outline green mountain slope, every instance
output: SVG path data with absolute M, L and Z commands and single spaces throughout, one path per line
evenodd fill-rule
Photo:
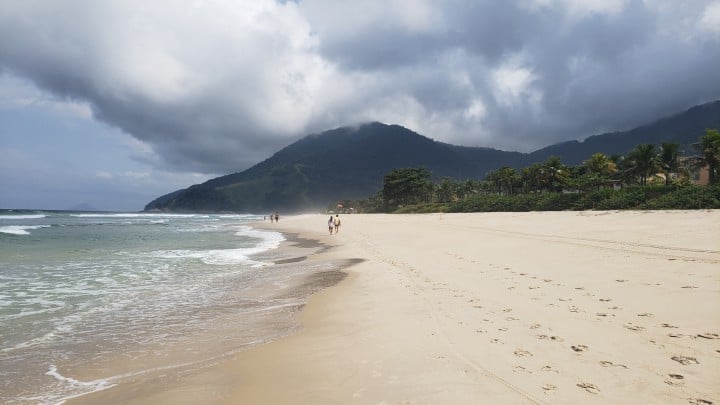
M 706 128 L 720 128 L 720 100 L 693 107 L 683 112 L 659 120 L 653 123 L 623 132 L 608 133 L 589 137 L 583 141 L 570 141 L 549 146 L 528 154 L 529 161 L 545 161 L 549 156 L 560 156 L 566 164 L 575 165 L 579 164 L 593 153 L 600 152 L 610 155 L 617 154 L 625 154 L 639 144 L 646 143 L 659 144 L 663 142 L 678 142 L 686 155 L 690 155 L 695 153 L 690 145 L 697 142 L 699 137 L 703 135 Z
M 506 166 L 519 168 L 542 161 L 553 155 L 559 156 L 568 164 L 578 164 L 595 152 L 610 154 L 625 153 L 640 143 L 680 142 L 689 152 L 689 145 L 697 140 L 707 127 L 720 128 L 720 100 L 692 108 L 684 112 L 632 130 L 593 136 L 582 142 L 573 141 L 550 146 L 528 154 L 484 148 L 461 147 L 435 141 L 400 126 L 372 123 L 354 127 L 345 127 L 307 136 L 279 151 L 269 158 L 245 171 L 216 178 L 160 197 L 148 204 L 144 210 L 181 211 L 225 211 L 265 213 L 277 210 L 288 212 L 325 207 L 331 203 L 345 199 L 368 198 L 381 188 L 383 176 L 392 169 L 407 167 L 426 167 L 438 178 L 446 176 L 458 179 L 483 178 L 487 172 Z
M 422 166 L 427 167 L 438 177 L 475 178 L 482 177 L 499 164 L 521 164 L 524 154 L 480 148 L 465 148 L 434 141 L 400 126 L 371 123 L 352 128 L 346 127 L 308 136 L 281 150 L 268 159 L 243 172 L 224 176 L 160 197 L 147 205 L 144 210 L 201 211 L 223 211 L 266 212 L 274 210 L 293 211 L 326 206 L 336 200 L 366 198 L 381 189 L 384 174 L 395 168 Z

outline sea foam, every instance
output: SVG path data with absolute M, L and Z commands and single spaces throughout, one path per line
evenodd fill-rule
M 152 256 L 157 258 L 172 259 L 181 259 L 190 258 L 197 259 L 206 264 L 213 265 L 224 265 L 243 264 L 258 268 L 269 264 L 250 259 L 249 256 L 269 250 L 276 249 L 285 239 L 280 232 L 258 230 L 244 225 L 236 234 L 238 236 L 244 236 L 260 240 L 254 247 L 229 249 L 193 250 L 166 250 L 154 252 Z
M 51 227 L 48 225 L 13 225 L 9 226 L 4 226 L 0 227 L 0 233 L 3 233 L 17 235 L 28 235 L 30 234 L 29 230 L 33 230 L 42 228 L 46 228 Z
M 46 215 L 38 214 L 36 215 L 0 215 L 0 220 L 8 220 L 27 219 L 41 219 L 46 217 Z

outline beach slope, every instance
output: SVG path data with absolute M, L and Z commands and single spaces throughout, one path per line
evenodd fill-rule
M 318 240 L 333 247 L 322 254 L 334 259 L 362 259 L 348 269 L 344 281 L 313 296 L 301 315 L 303 329 L 292 336 L 239 353 L 235 358 L 144 398 L 188 402 L 199 397 L 219 403 L 344 403 L 440 403 L 465 404 L 488 403 L 530 404 L 545 403 L 720 403 L 720 211 L 638 211 L 630 212 L 561 212 L 401 215 L 344 215 L 340 234 L 327 235 L 325 215 L 286 216 L 277 224 L 264 226 Z

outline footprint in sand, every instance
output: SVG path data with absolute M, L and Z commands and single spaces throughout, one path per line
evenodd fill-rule
M 575 290 L 583 290 L 586 288 L 584 287 L 575 287 Z
M 584 345 L 575 345 L 571 346 L 571 349 L 576 352 L 584 352 L 589 350 L 588 346 Z
M 643 331 L 645 328 L 641 326 L 635 325 L 631 324 L 633 323 L 629 323 L 623 326 L 626 327 L 624 328 L 634 331 Z
M 501 331 L 505 332 L 503 331 L 508 331 L 508 328 L 502 327 L 504 328 L 499 328 L 496 330 Z
M 694 357 L 679 355 L 675 356 L 672 356 L 671 359 L 683 365 L 695 364 L 699 364 L 698 360 Z
M 506 319 L 505 317 L 506 321 L 515 321 L 519 320 L 518 318 L 510 317 L 506 317 Z
M 622 282 L 626 282 L 629 280 L 621 279 L 617 279 L 614 281 L 622 283 Z
M 664 381 L 667 384 L 673 386 L 683 386 L 684 384 L 683 380 L 684 378 L 685 377 L 679 374 L 669 374 L 667 375 L 671 378 Z
M 686 286 L 682 286 L 681 288 L 686 289 L 694 289 L 698 288 L 697 286 L 687 285 Z
M 559 373 L 559 371 L 554 369 L 550 366 L 548 365 L 546 365 L 542 367 L 541 370 L 544 371 Z
M 690 404 L 699 405 L 710 405 L 714 403 L 712 401 L 700 398 L 689 398 L 688 400 Z
M 662 322 L 661 327 L 666 328 L 678 328 L 678 327 L 668 323 L 663 323 Z
M 502 312 L 508 313 L 506 312 L 511 312 L 512 310 L 512 308 L 507 308 L 502 310 L 504 311 Z
M 541 288 L 538 286 L 528 286 L 528 289 L 532 290 Z
M 495 338 L 490 340 L 491 343 L 495 343 L 504 344 L 500 339 Z
M 600 361 L 600 364 L 604 367 L 608 367 L 612 366 L 617 367 L 621 367 L 625 369 L 629 369 L 628 368 L 626 365 L 622 364 L 616 364 L 610 361 Z
M 680 386 L 684 386 L 684 382 L 682 381 L 678 381 L 669 379 L 665 379 L 667 380 L 664 380 L 665 384 L 672 386 L 678 387 Z
M 579 312 L 579 308 L 577 306 L 573 305 L 571 306 L 568 307 L 568 308 L 570 312 L 574 312 L 575 313 Z
M 552 279 L 544 279 L 542 280 L 546 283 L 552 282 Z
M 609 298 L 608 298 L 600 298 L 599 301 L 604 302 L 609 302 L 613 300 Z
M 545 384 L 541 387 L 545 394 L 551 391 L 553 391 L 557 389 L 557 386 L 556 386 L 552 384 Z
M 595 384 L 584 382 L 580 382 L 582 383 L 575 384 L 579 387 L 584 389 L 588 392 L 592 394 L 597 394 L 601 391 L 600 390 Z
M 528 370 L 525 367 L 518 365 L 514 367 L 513 372 L 521 372 L 532 373 L 532 371 Z
M 564 341 L 564 339 L 558 336 L 550 336 L 542 334 L 536 336 L 537 339 L 544 340 L 548 339 L 554 341 L 560 342 Z
M 684 336 L 684 334 L 676 333 L 668 333 L 668 336 L 674 338 L 680 338 Z
M 476 333 L 487 333 L 487 330 L 483 329 L 478 329 L 477 328 Z
M 541 327 L 541 324 L 537 323 L 536 323 L 532 325 L 531 324 L 530 329 L 536 329 Z
M 696 336 L 702 338 L 707 339 L 720 339 L 720 335 L 719 335 L 716 333 L 701 333 L 703 334 L 699 334 Z
M 636 315 L 639 317 L 653 317 L 655 316 L 651 313 L 640 313 Z
M 528 356 L 532 357 L 534 355 L 528 351 L 520 349 L 518 349 L 514 351 L 514 354 L 519 357 L 528 357 Z

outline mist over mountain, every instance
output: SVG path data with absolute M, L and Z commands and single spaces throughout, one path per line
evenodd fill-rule
M 449 177 L 457 179 L 482 178 L 489 172 L 505 166 L 519 168 L 543 161 L 552 156 L 559 156 L 566 164 L 577 165 L 594 153 L 624 154 L 640 143 L 679 142 L 686 154 L 693 154 L 691 144 L 697 141 L 707 128 L 720 128 L 720 101 L 715 101 L 660 119 L 653 123 L 626 131 L 591 136 L 583 141 L 572 141 L 552 145 L 530 153 L 509 152 L 488 148 L 465 147 L 438 142 L 400 126 L 375 122 L 352 127 L 344 127 L 309 135 L 277 152 L 266 160 L 242 172 L 226 175 L 164 195 L 147 204 L 144 210 L 181 211 L 225 211 L 262 213 L 278 210 L 293 212 L 326 207 L 331 203 L 345 199 L 360 199 L 370 197 L 382 187 L 383 176 L 391 170 L 406 167 L 424 167 L 430 170 L 436 178 Z

